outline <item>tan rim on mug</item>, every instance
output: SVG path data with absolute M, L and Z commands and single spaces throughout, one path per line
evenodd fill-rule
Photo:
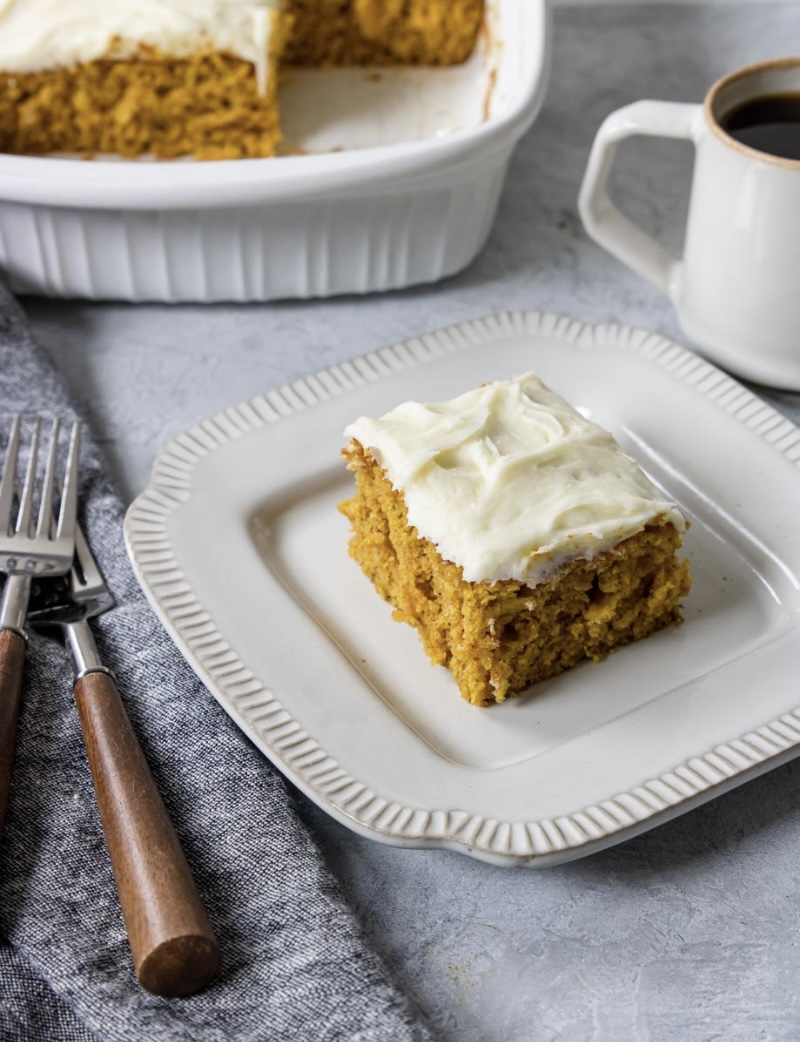
M 769 84 L 774 73 L 795 75 L 797 81 L 791 93 L 796 93 L 800 104 L 800 57 L 775 59 L 750 65 L 727 74 L 715 82 L 709 90 L 704 102 L 704 114 L 711 131 L 727 145 L 741 151 L 748 156 L 800 171 L 800 158 L 796 159 L 778 155 L 746 144 L 723 128 L 723 123 L 731 114 L 752 99 L 768 97 L 777 93 Z M 780 93 L 789 93 L 784 85 Z

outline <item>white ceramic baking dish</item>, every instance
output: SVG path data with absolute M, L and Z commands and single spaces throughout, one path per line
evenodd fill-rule
M 512 149 L 532 123 L 542 103 L 548 72 L 550 26 L 548 0 L 490 0 L 486 28 L 474 57 L 463 67 L 444 69 L 292 71 L 281 100 L 288 143 L 302 153 L 278 158 L 219 162 L 159 162 L 0 155 L 0 270 L 14 291 L 49 296 L 137 301 L 257 301 L 379 291 L 434 281 L 463 269 L 475 256 L 489 235 Z

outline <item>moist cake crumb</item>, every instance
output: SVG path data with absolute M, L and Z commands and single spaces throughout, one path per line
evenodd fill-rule
M 88 3 L 69 0 L 16 0 L 0 7 L 0 151 L 16 154 L 147 155 L 166 160 L 188 155 L 201 160 L 271 157 L 281 149 L 280 84 L 282 71 L 289 66 L 376 65 L 449 65 L 465 61 L 473 51 L 483 19 L 483 0 L 231 0 L 223 6 L 210 0 L 159 0 L 148 5 L 144 19 L 138 0 Z

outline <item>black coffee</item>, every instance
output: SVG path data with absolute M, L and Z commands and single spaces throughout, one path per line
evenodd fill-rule
M 720 122 L 723 129 L 734 138 L 743 144 L 759 151 L 787 159 L 800 160 L 800 93 L 784 93 L 758 97 L 745 102 L 724 116 Z

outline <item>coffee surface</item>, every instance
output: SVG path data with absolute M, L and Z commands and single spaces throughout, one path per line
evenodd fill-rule
M 800 94 L 795 92 L 762 96 L 750 100 L 733 109 L 720 120 L 721 127 L 736 140 L 749 147 L 773 156 L 800 161 Z

